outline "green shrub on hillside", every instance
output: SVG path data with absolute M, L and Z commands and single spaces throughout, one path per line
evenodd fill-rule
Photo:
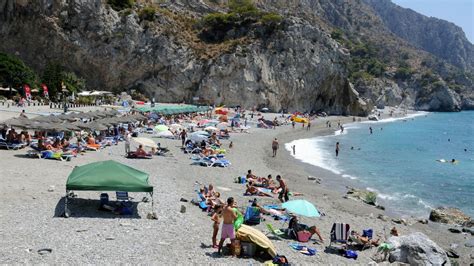
M 154 21 L 156 12 L 156 10 L 154 7 L 148 6 L 146 7 L 145 7 L 139 11 L 139 17 L 141 20 Z
M 119 11 L 128 8 L 130 8 L 134 5 L 135 1 L 133 0 L 108 0 L 107 2 L 114 10 Z
M 413 71 L 411 68 L 407 67 L 399 67 L 396 72 L 395 74 L 395 78 L 402 80 L 406 80 L 410 78 L 412 76 L 413 72 Z
M 277 24 L 281 22 L 283 18 L 282 17 L 281 15 L 271 12 L 273 13 L 268 13 L 262 16 L 260 20 L 263 24 Z

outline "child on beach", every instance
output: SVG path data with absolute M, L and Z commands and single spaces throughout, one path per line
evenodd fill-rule
M 217 235 L 219 230 L 219 226 L 222 218 L 222 205 L 218 205 L 217 207 L 216 205 L 216 210 L 214 214 L 212 215 L 211 219 L 213 222 L 213 229 L 212 242 L 213 248 L 218 248 L 217 241 Z

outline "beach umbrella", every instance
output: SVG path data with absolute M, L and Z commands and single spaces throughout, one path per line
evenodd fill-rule
M 205 131 L 196 131 L 190 134 L 203 135 L 208 137 L 209 136 L 210 136 L 209 132 Z
M 18 117 L 16 118 L 12 118 L 7 120 L 1 123 L 5 126 L 16 127 L 23 128 L 27 128 L 30 123 L 34 122 L 29 119 L 24 117 Z
M 200 120 L 198 123 L 199 126 L 201 126 L 210 122 L 210 120 L 206 119 L 202 119 L 204 120 Z
M 189 128 L 193 127 L 197 127 L 197 124 L 195 123 L 186 123 L 185 126 Z
M 100 131 L 107 130 L 107 127 L 94 121 L 94 122 L 87 123 L 77 124 L 78 127 L 82 129 L 87 129 L 96 131 Z
M 282 204 L 282 208 L 286 209 L 287 211 L 295 214 L 304 216 L 309 217 L 320 217 L 320 213 L 319 212 L 313 204 L 305 200 L 291 200 L 293 201 L 289 201 Z
M 137 138 L 132 138 L 132 140 L 146 147 L 155 148 L 157 148 L 157 144 L 152 140 L 147 138 L 139 137 L 135 137 Z
M 217 123 L 216 128 L 221 129 L 225 129 L 230 125 L 226 122 L 222 122 L 218 124 Z
M 168 131 L 169 129 L 167 126 L 163 125 L 156 125 L 154 129 L 159 132 L 164 131 Z
M 208 139 L 208 135 L 198 134 L 196 134 L 196 131 L 195 133 L 191 133 L 188 138 L 188 139 L 192 140 L 192 141 L 197 143 L 203 141 L 201 140 L 206 140 Z
M 156 136 L 162 138 L 174 138 L 174 135 L 169 131 L 163 131 L 158 133 L 157 132 Z
M 218 128 L 210 126 L 207 127 L 203 130 L 208 131 L 218 131 Z
M 168 127 L 170 128 L 172 128 L 170 129 L 177 131 L 175 130 L 180 130 L 184 127 L 182 125 L 178 124 L 172 124 Z

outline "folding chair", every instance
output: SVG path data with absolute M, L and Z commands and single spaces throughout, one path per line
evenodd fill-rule
M 267 223 L 266 226 L 267 228 L 270 232 L 271 233 L 277 237 L 279 237 L 279 238 L 284 236 L 286 234 L 279 229 L 275 229 L 272 225 L 273 224 Z
M 120 191 L 116 191 L 116 197 L 118 201 L 129 201 L 133 199 L 132 197 L 129 197 L 128 192 Z
M 349 234 L 350 226 L 349 224 L 339 223 L 334 223 L 331 230 L 330 237 L 330 246 L 329 244 L 330 248 L 333 242 L 334 243 L 346 244 L 348 239 Z

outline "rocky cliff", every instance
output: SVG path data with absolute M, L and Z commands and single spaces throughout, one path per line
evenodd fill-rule
M 422 109 L 452 111 L 472 107 L 472 80 L 464 74 L 447 83 L 442 76 L 452 75 L 454 67 L 438 61 L 433 76 L 442 80 L 446 92 L 439 92 L 440 88 L 432 89 L 432 84 L 423 84 L 416 78 L 401 81 L 394 78 L 395 68 L 389 67 L 402 52 L 389 47 L 403 47 L 405 54 L 428 54 L 412 47 L 400 38 L 393 36 L 371 7 L 360 1 L 300 0 L 260 0 L 255 2 L 262 10 L 277 12 L 284 18 L 271 30 L 261 22 L 254 23 L 248 28 L 243 24 L 224 33 L 225 38 L 218 42 L 210 42 L 202 38 L 199 18 L 210 12 L 226 12 L 226 0 L 172 0 L 153 5 L 152 1 L 140 1 L 132 8 L 118 12 L 112 9 L 105 0 L 0 0 L 0 51 L 15 54 L 41 73 L 47 63 L 55 61 L 86 78 L 90 89 L 124 90 L 135 89 L 158 101 L 179 102 L 192 102 L 193 97 L 199 97 L 203 103 L 267 107 L 277 110 L 320 110 L 335 114 L 365 115 L 375 105 L 404 105 Z M 379 47 L 377 56 L 388 62 L 385 72 L 368 80 L 352 78 L 354 69 L 350 67 L 354 54 L 344 45 L 347 38 L 352 44 L 372 40 Z M 151 21 L 139 16 L 146 5 L 152 5 L 156 11 Z M 346 37 L 337 40 L 332 33 L 339 28 L 343 29 Z M 373 32 L 381 33 L 387 41 L 378 41 Z M 412 75 L 421 77 L 422 72 Z M 424 71 L 430 67 L 419 67 Z
M 454 24 L 443 20 L 422 15 L 410 9 L 403 8 L 393 3 L 389 0 L 364 0 L 369 4 L 380 17 L 387 28 L 396 35 L 410 43 L 443 59 L 458 67 L 465 69 L 474 69 L 474 46 L 466 37 L 462 29 Z

